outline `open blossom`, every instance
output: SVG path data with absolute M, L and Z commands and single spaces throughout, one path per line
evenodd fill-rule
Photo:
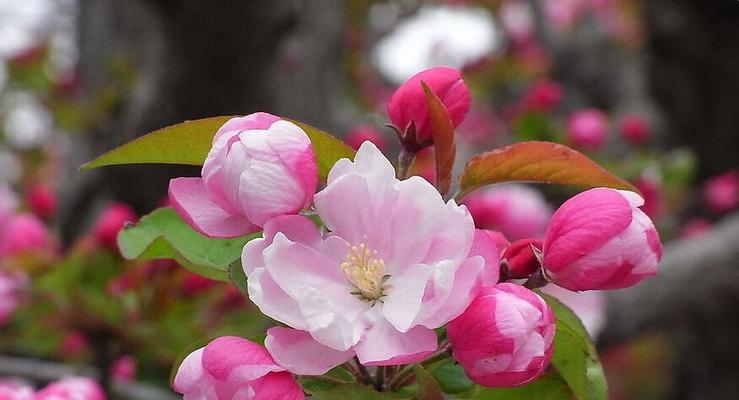
M 603 188 L 597 188 L 583 192 L 566 201 L 552 216 L 543 241 L 543 266 L 549 278 L 558 285 L 571 290 L 614 289 L 628 287 L 657 272 L 657 265 L 662 255 L 662 248 L 658 234 L 651 220 L 639 208 L 645 201 L 634 192 Z
M 608 121 L 606 115 L 601 111 L 597 109 L 583 109 L 572 114 L 567 120 L 566 129 L 570 142 L 578 147 L 589 150 L 597 150 L 602 147 L 606 140 L 608 129 Z
M 551 358 L 555 329 L 554 316 L 548 305 L 535 293 L 523 287 L 510 283 L 503 283 L 493 287 L 483 288 L 481 292 L 462 315 L 449 323 L 447 332 L 455 360 L 461 364 L 469 378 L 482 386 L 493 387 L 506 387 L 522 385 L 535 379 L 543 373 Z
M 459 125 L 469 110 L 470 106 L 470 92 L 463 80 L 459 70 L 449 67 L 440 66 L 427 69 L 416 74 L 399 87 L 392 96 L 387 105 L 388 114 L 392 122 L 401 132 L 405 132 L 411 124 L 414 124 L 417 140 L 421 143 L 432 139 L 432 129 L 426 96 L 421 84 L 422 80 L 436 94 L 446 108 L 452 121 L 454 127 Z
M 106 396 L 101 387 L 93 379 L 82 377 L 68 377 L 51 383 L 36 393 L 33 400 L 105 400 Z
M 177 178 L 170 181 L 169 192 L 170 200 L 178 214 L 195 229 L 207 236 L 216 237 L 235 237 L 258 231 L 268 220 L 275 216 L 295 214 L 310 205 L 317 185 L 317 163 L 310 139 L 304 131 L 293 123 L 267 113 L 255 113 L 243 117 L 233 118 L 224 124 L 214 136 L 212 147 L 203 165 L 201 178 Z
M 34 396 L 34 389 L 31 387 L 18 382 L 12 380 L 0 379 L 0 400 L 33 400 Z
M 276 360 L 289 360 L 292 369 L 304 373 L 321 373 L 325 369 L 342 363 L 356 355 L 364 365 L 389 365 L 411 363 L 422 359 L 437 349 L 437 336 L 433 329 L 443 326 L 465 309 L 476 293 L 485 259 L 473 245 L 475 231 L 472 219 L 464 207 L 450 201 L 446 203 L 432 185 L 417 176 L 399 181 L 391 164 L 372 143 L 364 142 L 353 161 L 343 159 L 338 161 L 328 175 L 327 187 L 315 196 L 315 209 L 330 233 L 324 234 L 307 218 L 298 215 L 275 218 L 265 225 L 264 238 L 250 241 L 245 247 L 242 259 L 248 282 L 249 297 L 266 315 L 307 334 L 279 331 L 266 343 Z
M 517 184 L 506 184 L 482 189 L 474 192 L 465 199 L 464 203 L 471 213 L 478 228 L 495 230 L 500 232 L 511 240 L 541 237 L 546 227 L 547 222 L 552 212 L 551 208 L 541 193 L 530 187 Z
M 183 394 L 183 400 L 230 400 L 234 399 L 267 400 L 303 400 L 305 397 L 301 388 L 292 375 L 276 364 L 264 348 L 246 339 L 230 336 L 217 338 L 204 347 L 193 352 L 186 357 L 180 366 L 174 379 L 173 388 L 179 393 Z

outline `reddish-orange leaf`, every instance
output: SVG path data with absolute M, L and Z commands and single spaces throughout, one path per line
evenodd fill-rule
M 452 121 L 446 108 L 436 94 L 422 80 L 421 84 L 426 96 L 432 128 L 436 162 L 436 187 L 443 196 L 449 191 L 451 184 L 452 171 L 455 159 L 456 152 L 456 148 L 454 140 L 454 130 Z
M 460 178 L 460 192 L 456 199 L 461 199 L 474 190 L 488 184 L 515 181 L 520 181 L 569 185 L 588 187 L 608 187 L 638 192 L 636 188 L 627 182 L 609 172 L 581 153 L 563 145 L 549 142 L 529 141 L 514 144 L 477 155 L 468 162 L 463 171 Z

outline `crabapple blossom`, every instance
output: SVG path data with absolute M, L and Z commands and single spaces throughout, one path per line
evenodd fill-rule
M 628 142 L 635 145 L 643 144 L 648 139 L 649 133 L 649 127 L 648 123 L 641 115 L 635 114 L 630 114 L 622 117 L 619 127 L 622 138 Z
M 438 97 L 446 108 L 452 121 L 454 127 L 459 125 L 469 110 L 471 100 L 470 91 L 464 82 L 460 71 L 451 67 L 439 66 L 424 70 L 411 77 L 394 92 L 387 105 L 387 112 L 393 124 L 404 134 L 413 123 L 415 127 L 417 142 L 422 143 L 433 139 L 432 128 L 426 97 L 421 82 L 425 83 Z
M 520 239 L 510 244 L 505 250 L 501 258 L 505 263 L 507 267 L 507 271 L 510 278 L 521 279 L 529 276 L 541 267 L 540 262 L 535 253 L 534 248 L 541 252 L 542 244 L 541 240 L 531 239 Z
M 0 326 L 6 323 L 12 316 L 21 304 L 23 295 L 22 292 L 29 282 L 28 277 L 22 271 L 10 271 L 0 270 Z
M 284 368 L 276 364 L 266 349 L 246 339 L 232 336 L 218 337 L 204 347 L 196 350 L 187 356 L 179 367 L 173 382 L 174 390 L 184 395 L 183 400 L 198 400 L 202 399 L 215 400 L 248 399 L 255 400 L 303 400 L 305 397 L 301 388 L 290 373 L 286 372 Z
M 28 190 L 27 196 L 27 201 L 30 208 L 35 215 L 42 219 L 47 220 L 53 216 L 57 208 L 57 198 L 55 193 L 50 187 L 43 185 L 35 185 Z
M 93 228 L 93 233 L 95 238 L 101 245 L 113 250 L 117 250 L 117 237 L 118 233 L 126 224 L 137 220 L 136 214 L 132 208 L 124 203 L 117 202 L 109 205 L 101 214 L 98 218 Z
M 381 151 L 386 151 L 388 144 L 383 132 L 371 125 L 364 124 L 362 125 L 357 125 L 348 132 L 344 140 L 349 146 L 356 150 L 358 150 L 362 143 L 368 140 L 375 144 Z
M 31 387 L 18 382 L 12 380 L 2 379 L 0 382 L 0 400 L 34 400 L 34 389 Z
M 543 373 L 551 358 L 555 327 L 554 316 L 548 305 L 535 293 L 521 286 L 510 283 L 501 283 L 496 286 L 483 288 L 479 294 L 463 314 L 448 324 L 447 332 L 455 360 L 461 364 L 469 378 L 482 386 L 493 387 L 508 387 L 522 385 L 535 379 Z
M 601 110 L 591 108 L 577 111 L 568 118 L 566 125 L 566 129 L 569 141 L 578 147 L 589 150 L 597 150 L 601 148 L 605 142 L 608 131 L 608 121 L 606 116 Z
M 465 199 L 464 203 L 471 213 L 478 228 L 485 229 L 497 230 L 510 240 L 541 237 L 546 227 L 547 222 L 552 212 L 551 208 L 541 193 L 530 187 L 516 184 L 506 184 L 482 189 L 474 192 Z
M 37 251 L 51 247 L 51 239 L 48 231 L 44 223 L 35 216 L 31 214 L 22 213 L 13 215 L 8 218 L 0 228 L 4 232 L 0 232 L 0 256 L 12 256 L 24 253 Z
M 543 241 L 543 266 L 548 277 L 558 285 L 571 290 L 614 289 L 628 287 L 657 272 L 657 265 L 662 255 L 662 246 L 657 231 L 648 216 L 638 208 L 644 203 L 643 198 L 634 192 L 603 188 L 596 188 L 581 193 L 566 201 L 552 216 Z
M 353 160 L 340 159 L 329 172 L 326 188 L 314 196 L 315 210 L 330 233 L 322 233 L 309 218 L 301 216 L 285 216 L 272 219 L 264 226 L 264 238 L 247 242 L 242 257 L 250 298 L 264 314 L 301 332 L 273 331 L 266 344 L 275 358 L 289 364 L 291 371 L 318 373 L 356 356 L 364 365 L 390 365 L 412 363 L 423 359 L 438 348 L 435 330 L 463 312 L 477 292 L 485 260 L 483 251 L 474 247 L 475 230 L 472 219 L 465 207 L 444 200 L 431 184 L 419 177 L 397 180 L 392 165 L 372 143 L 364 142 Z
M 543 111 L 548 112 L 555 108 L 560 102 L 563 95 L 563 91 L 560 85 L 556 82 L 549 80 L 540 80 L 531 85 L 525 93 L 522 100 L 523 106 L 527 109 L 538 111 Z
M 110 370 L 110 374 L 113 380 L 120 382 L 129 382 L 133 381 L 136 377 L 136 359 L 131 355 L 126 355 L 119 358 L 111 365 Z
M 202 234 L 212 237 L 235 237 L 258 231 L 271 217 L 294 214 L 310 205 L 317 185 L 317 165 L 314 151 L 308 136 L 301 128 L 291 122 L 267 113 L 255 113 L 242 117 L 232 118 L 222 126 L 214 136 L 212 147 L 203 165 L 201 178 L 177 178 L 170 181 L 169 196 L 173 207 L 186 222 Z
M 68 377 L 51 383 L 35 394 L 33 400 L 77 400 L 81 399 L 88 400 L 105 400 L 106 396 L 99 384 L 92 379 L 83 377 Z
M 704 187 L 703 194 L 704 200 L 708 207 L 712 212 L 720 214 L 732 211 L 739 206 L 739 171 L 730 171 L 714 177 L 708 180 Z

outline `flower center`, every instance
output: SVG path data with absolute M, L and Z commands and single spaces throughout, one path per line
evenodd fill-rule
M 350 283 L 358 289 L 358 290 L 351 293 L 367 301 L 375 301 L 379 300 L 384 296 L 383 291 L 386 281 L 390 276 L 385 274 L 385 264 L 383 260 L 377 257 L 377 250 L 371 250 L 366 246 L 366 238 L 360 245 L 356 246 L 347 244 L 348 249 L 345 261 L 340 264 L 341 269 L 344 271 Z

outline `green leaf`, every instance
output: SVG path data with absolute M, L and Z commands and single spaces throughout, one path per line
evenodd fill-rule
M 140 137 L 106 153 L 83 165 L 81 169 L 86 170 L 113 165 L 157 163 L 196 165 L 202 165 L 211 147 L 213 137 L 218 129 L 233 116 L 221 116 L 188 121 L 160 129 Z
M 523 386 L 512 388 L 479 388 L 469 397 L 465 396 L 461 398 L 480 400 L 572 400 L 573 396 L 566 383 L 559 375 L 550 373 L 542 376 L 533 382 Z
M 422 80 L 421 84 L 427 101 L 432 129 L 435 153 L 436 171 L 436 187 L 443 196 L 448 192 L 451 186 L 452 171 L 454 164 L 456 153 L 456 149 L 453 123 L 447 109 L 442 102 L 432 90 Z
M 429 366 L 429 371 L 439 384 L 444 393 L 455 394 L 466 392 L 475 387 L 474 383 L 469 379 L 461 366 L 457 364 L 451 359 L 447 359 L 430 367 Z
M 202 165 L 211 147 L 213 137 L 219 128 L 234 116 L 220 116 L 183 122 L 149 133 L 108 152 L 83 165 L 80 169 L 87 170 L 112 165 L 157 163 L 172 164 Z M 332 166 L 341 158 L 353 158 L 355 152 L 340 140 L 333 136 L 321 130 L 309 125 L 298 121 L 290 120 L 304 130 L 309 137 L 315 150 L 320 176 L 325 179 Z
M 356 383 L 337 386 L 326 389 L 318 388 L 319 385 L 305 385 L 303 389 L 315 399 L 320 400 L 406 400 L 411 399 L 415 396 L 411 394 L 405 394 L 394 392 L 378 392 L 367 386 Z
M 578 400 L 607 400 L 607 382 L 595 348 L 585 328 L 579 318 L 568 308 L 555 298 L 545 294 L 540 294 L 555 313 L 557 327 L 554 342 L 554 352 L 551 362 L 568 385 Z
M 247 284 L 247 279 L 240 258 L 230 263 L 228 271 L 229 279 L 243 294 L 248 295 Z
M 118 245 L 123 257 L 129 259 L 150 259 L 173 258 L 191 271 L 212 279 L 228 281 L 228 271 L 230 264 L 239 258 L 246 242 L 260 235 L 259 233 L 231 239 L 214 239 L 203 236 L 196 232 L 183 221 L 172 208 L 160 208 L 140 220 L 136 225 L 123 229 L 118 236 Z
M 549 142 L 530 141 L 518 143 L 490 151 L 473 157 L 466 165 L 460 177 L 460 192 L 456 197 L 461 199 L 471 192 L 485 185 L 504 182 L 519 181 L 569 185 L 585 187 L 597 187 L 602 186 L 639 192 L 632 185 L 609 172 L 582 154 L 566 146 Z
M 441 388 L 438 383 L 429 373 L 429 372 L 420 365 L 414 365 L 414 372 L 417 384 L 419 388 L 419 392 L 417 396 L 417 400 L 444 400 L 444 396 Z

